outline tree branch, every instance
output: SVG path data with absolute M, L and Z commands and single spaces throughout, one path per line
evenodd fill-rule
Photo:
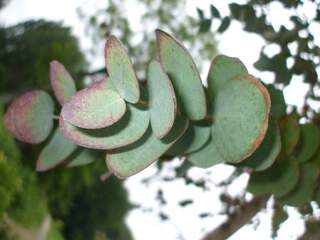
M 229 218 L 229 219 L 204 237 L 203 240 L 225 240 L 237 231 L 243 226 L 249 222 L 262 208 L 265 208 L 268 198 L 269 200 L 269 195 L 262 195 L 260 196 L 255 197 L 250 201 L 245 203 L 239 206 L 235 211 Z

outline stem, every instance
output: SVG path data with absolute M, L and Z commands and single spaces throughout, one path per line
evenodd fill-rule
M 100 180 L 103 182 L 105 182 L 108 178 L 112 176 L 112 173 L 108 171 L 100 175 Z
M 60 117 L 58 115 L 54 115 L 51 117 L 55 120 L 59 120 Z

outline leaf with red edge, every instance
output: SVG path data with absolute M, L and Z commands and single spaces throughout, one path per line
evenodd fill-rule
M 50 81 L 55 95 L 58 101 L 61 105 L 63 105 L 68 101 L 70 97 L 76 94 L 76 88 L 75 83 L 73 79 L 70 74 L 61 63 L 55 60 L 50 63 Z
M 45 140 L 49 135 L 52 129 L 53 125 L 53 121 L 54 103 L 51 97 L 45 92 L 41 90 L 32 90 L 18 97 L 13 101 L 9 107 L 5 116 L 5 124 L 8 129 L 18 140 L 29 143 L 39 143 Z
M 188 51 L 175 39 L 167 33 L 160 30 L 156 30 L 157 44 L 157 52 L 159 60 L 163 66 L 173 84 L 178 100 L 189 119 L 194 120 L 201 120 L 207 115 L 207 107 L 204 89 L 201 80 L 200 75 L 194 62 Z
M 105 54 L 106 66 L 110 81 L 111 81 L 117 90 L 120 96 L 127 101 L 134 104 L 138 102 L 140 97 L 140 91 L 138 81 L 136 75 L 129 57 L 126 51 L 124 46 L 122 44 L 119 39 L 114 36 L 110 36 L 107 40 L 105 47 Z
M 240 74 L 228 81 L 220 90 L 216 96 L 214 103 L 213 110 L 214 120 L 212 128 L 212 138 L 215 145 L 222 158 L 228 162 L 239 162 L 250 156 L 259 146 L 263 140 L 268 127 L 268 121 L 270 109 L 270 97 L 265 87 L 255 78 L 247 74 Z
M 61 114 L 64 120 L 70 123 L 75 126 L 88 129 L 92 129 L 103 128 L 111 125 L 120 120 L 124 114 L 126 109 L 126 105 L 123 99 L 119 96 L 117 92 L 106 88 L 101 85 L 94 85 L 93 87 L 87 88 L 80 91 L 75 95 L 71 97 L 69 101 L 65 104 L 62 109 Z
M 77 145 L 82 146 L 87 148 L 100 149 L 112 149 L 117 148 L 128 145 L 140 139 L 147 129 L 149 124 L 149 112 L 145 110 L 136 107 L 132 105 L 128 105 L 126 112 L 120 121 L 108 127 L 100 129 L 84 129 L 76 127 L 64 120 L 62 114 L 60 117 L 60 127 L 64 133 L 65 137 L 76 143 Z

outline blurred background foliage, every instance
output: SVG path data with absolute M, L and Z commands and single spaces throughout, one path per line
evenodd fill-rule
M 106 170 L 102 155 L 92 165 L 71 169 L 67 169 L 62 166 L 45 173 L 36 173 L 34 169 L 37 157 L 42 146 L 27 146 L 13 139 L 3 125 L 3 114 L 6 103 L 16 95 L 31 88 L 41 88 L 48 89 L 49 82 L 48 73 L 50 60 L 56 59 L 63 63 L 77 81 L 79 89 L 84 85 L 84 79 L 104 76 L 105 72 L 104 66 L 91 71 L 89 64 L 79 47 L 78 40 L 71 34 L 71 30 L 59 23 L 40 20 L 34 20 L 7 27 L 0 27 L 0 178 L 5 180 L 0 183 L 0 239 L 34 239 L 39 236 L 49 240 L 73 239 L 112 240 L 133 239 L 125 223 L 125 217 L 131 208 L 126 191 L 121 181 L 112 177 L 103 183 L 98 177 Z M 122 40 L 133 60 L 140 79 L 145 80 L 145 65 L 151 58 L 155 46 L 154 29 L 159 28 L 171 32 L 190 49 L 195 61 L 200 69 L 217 54 L 217 43 L 214 36 L 225 33 L 233 21 L 241 22 L 245 31 L 259 35 L 265 40 L 266 44 L 261 50 L 260 58 L 255 65 L 258 70 L 274 72 L 274 85 L 281 90 L 291 82 L 294 76 L 300 76 L 310 85 L 304 108 L 299 111 L 300 118 L 304 117 L 320 125 L 319 111 L 309 106 L 310 101 L 319 101 L 319 80 L 320 48 L 315 42 L 309 27 L 315 22 L 320 22 L 320 3 L 318 3 L 315 17 L 305 16 L 299 10 L 305 3 L 299 0 L 248 0 L 241 4 L 229 3 L 230 14 L 222 15 L 213 3 L 206 9 L 197 9 L 198 17 L 193 17 L 186 14 L 185 7 L 187 0 L 109 0 L 105 8 L 88 15 L 84 9 L 79 8 L 79 14 L 94 44 L 103 45 L 106 37 L 113 33 Z M 290 20 L 294 26 L 290 29 L 283 26 L 278 30 L 274 28 L 268 17 L 270 6 L 274 1 L 291 10 Z M 185 164 L 176 168 L 174 177 L 165 177 L 163 181 L 173 181 L 181 177 L 186 183 L 206 190 L 206 182 L 202 180 L 193 180 L 186 174 L 190 166 Z M 225 215 L 233 217 L 234 209 L 240 209 L 245 200 L 243 196 L 233 198 L 224 193 L 219 197 L 225 206 Z M 319 221 L 314 219 L 312 209 L 298 209 L 306 219 L 306 236 L 319 231 Z M 274 203 L 273 226 L 275 236 L 280 224 L 287 218 L 287 213 Z M 135 5 L 142 9 L 141 14 L 135 16 L 136 24 L 130 21 L 130 14 L 122 8 L 124 1 Z M 277 45 L 280 50 L 273 56 L 266 54 L 265 49 L 270 45 Z M 221 183 L 222 188 L 232 183 L 242 172 L 235 171 L 228 181 Z M 156 196 L 160 205 L 166 204 L 161 188 Z M 184 208 L 193 202 L 189 199 L 179 205 Z M 158 164 L 160 173 L 166 159 Z M 8 1 L 0 0 L 0 10 Z M 199 216 L 204 219 L 212 213 L 204 213 Z M 168 216 L 160 212 L 161 219 L 167 220 Z M 264 207 L 263 203 L 259 209 Z

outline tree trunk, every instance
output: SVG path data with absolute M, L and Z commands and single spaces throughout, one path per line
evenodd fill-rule
M 264 195 L 255 197 L 250 201 L 245 203 L 238 207 L 235 211 L 229 218 L 229 219 L 204 237 L 203 240 L 225 240 L 232 235 L 251 220 L 262 208 L 265 208 L 268 198 L 269 200 L 269 195 Z

